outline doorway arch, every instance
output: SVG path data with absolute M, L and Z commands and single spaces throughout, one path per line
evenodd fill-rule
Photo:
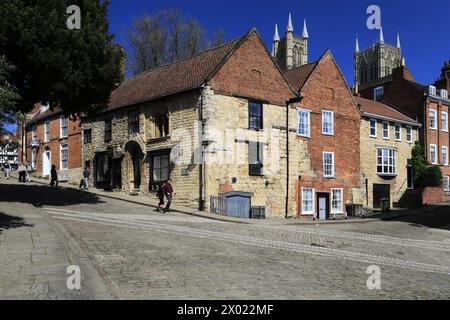
M 133 186 L 135 190 L 139 190 L 141 186 L 142 182 L 142 166 L 144 158 L 144 154 L 140 144 L 135 141 L 129 141 L 125 147 L 126 157 L 128 160 L 128 169 L 130 186 Z

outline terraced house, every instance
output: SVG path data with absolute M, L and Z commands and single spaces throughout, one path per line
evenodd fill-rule
M 81 128 L 80 119 L 65 115 L 59 108 L 52 109 L 46 104 L 37 103 L 33 109 L 29 114 L 29 121 L 26 126 L 25 153 L 24 158 L 31 166 L 35 176 L 46 178 L 50 176 L 51 165 L 55 165 L 58 173 L 59 181 L 78 184 L 82 176 L 81 147 Z M 22 148 L 18 159 L 22 159 Z
M 448 91 L 450 86 L 450 63 L 446 63 L 442 69 L 442 73 L 439 80 L 433 85 L 426 86 L 416 82 L 409 70 L 406 66 L 401 66 L 393 70 L 391 75 L 378 80 L 371 85 L 368 85 L 366 89 L 360 91 L 361 96 L 368 99 L 377 100 L 396 106 L 411 118 L 416 119 L 422 126 L 419 131 L 419 141 L 424 147 L 428 161 L 430 165 L 439 165 L 443 174 L 443 185 L 441 191 L 433 196 L 435 202 L 439 202 L 450 199 L 450 193 L 449 180 L 450 175 L 449 148 L 450 144 L 449 125 L 450 100 L 448 95 Z
M 325 219 L 336 215 L 345 216 L 345 205 L 356 199 L 359 177 L 359 112 L 343 77 L 329 51 L 318 61 L 308 66 L 301 84 L 293 73 L 289 83 L 264 45 L 254 28 L 242 37 L 202 53 L 192 58 L 161 67 L 131 78 L 122 83 L 112 95 L 109 108 L 96 116 L 83 120 L 83 161 L 92 168 L 94 185 L 99 188 L 114 188 L 135 194 L 152 192 L 157 184 L 171 177 L 176 194 L 174 202 L 195 208 L 205 209 L 211 206 L 211 197 L 230 192 L 244 192 L 251 196 L 251 206 L 265 207 L 267 214 L 280 215 L 287 213 L 311 219 L 316 217 Z M 349 156 L 355 160 L 352 166 L 343 163 Z M 298 92 L 305 96 L 300 110 Z
M 381 209 L 381 199 L 388 199 L 390 207 L 408 207 L 408 192 L 415 197 L 421 196 L 415 193 L 414 188 L 412 160 L 412 151 L 414 144 L 418 139 L 418 130 L 421 124 L 392 107 L 380 102 L 359 97 L 355 97 L 360 108 L 362 117 L 360 133 L 361 151 L 361 170 L 364 186 L 364 193 L 365 197 L 364 206 L 371 209 Z

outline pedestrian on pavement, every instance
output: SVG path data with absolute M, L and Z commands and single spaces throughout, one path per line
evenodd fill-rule
M 51 172 L 51 180 L 50 185 L 53 189 L 53 187 L 57 188 L 58 186 L 58 177 L 55 165 L 52 165 Z
M 164 213 L 170 212 L 170 208 L 172 201 L 173 197 L 175 194 L 173 190 L 172 181 L 171 179 L 170 179 L 166 181 L 166 182 L 163 186 L 164 192 L 166 196 L 167 200 L 167 204 L 165 210 L 164 208 Z
M 4 174 L 6 179 L 9 179 L 10 170 L 10 166 L 8 162 L 9 161 L 6 161 L 3 166 L 4 170 Z
M 25 165 L 26 169 L 26 182 L 31 182 L 31 167 L 29 163 L 27 161 Z
M 89 182 L 90 172 L 88 167 L 85 167 L 83 171 L 83 181 L 82 179 L 83 184 L 81 186 L 80 184 L 80 189 L 83 188 L 85 190 L 89 189 Z
M 158 206 L 156 210 L 158 212 L 164 212 L 163 208 L 164 204 L 164 200 L 165 194 L 163 186 L 164 185 L 158 184 L 157 191 L 156 197 L 160 199 L 159 200 Z
M 19 180 L 20 183 L 25 183 L 26 181 L 26 168 L 24 164 L 22 163 L 21 162 L 18 168 Z

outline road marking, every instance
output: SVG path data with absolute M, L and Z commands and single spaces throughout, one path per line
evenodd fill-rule
M 338 259 L 343 259 L 361 262 L 363 263 L 385 265 L 416 270 L 424 272 L 442 273 L 450 275 L 450 268 L 445 266 L 423 263 L 376 255 L 354 252 L 338 249 L 315 247 L 308 245 L 263 239 L 246 236 L 207 230 L 203 230 L 179 226 L 160 224 L 152 222 L 144 222 L 128 221 L 121 219 L 96 217 L 92 215 L 81 214 L 75 215 L 70 213 L 56 212 L 57 217 L 59 219 L 93 223 L 117 227 L 125 227 L 150 232 L 144 229 L 151 229 L 159 232 L 199 238 L 204 238 L 225 241 L 242 244 L 247 243 L 254 246 L 282 250 L 306 254 L 310 254 Z M 55 212 L 48 212 L 54 214 Z

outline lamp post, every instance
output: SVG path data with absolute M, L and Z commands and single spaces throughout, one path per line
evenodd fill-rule
M 291 98 L 286 101 L 286 188 L 285 209 L 285 218 L 288 219 L 289 195 L 289 168 L 290 170 L 289 163 L 290 158 L 289 155 L 289 110 L 291 105 L 295 103 L 300 103 L 303 97 L 301 96 L 296 96 L 298 97 Z

